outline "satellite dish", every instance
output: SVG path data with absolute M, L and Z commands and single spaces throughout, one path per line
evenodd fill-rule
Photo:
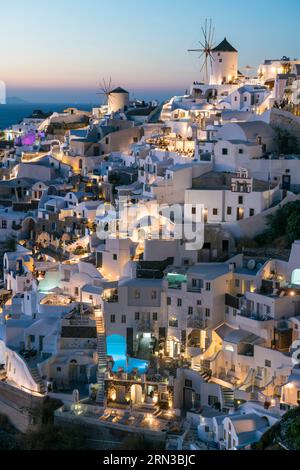
M 250 270 L 254 270 L 256 265 L 256 264 L 255 260 L 252 259 L 251 261 L 250 259 L 247 265 L 247 268 Z

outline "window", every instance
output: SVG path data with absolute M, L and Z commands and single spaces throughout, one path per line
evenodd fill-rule
M 173 317 L 169 319 L 169 326 L 173 328 L 178 328 L 178 319 L 177 321 L 176 317 Z
M 222 148 L 222 155 L 228 155 L 228 149 L 226 148 Z
M 232 213 L 232 207 L 228 206 L 227 209 L 227 215 L 231 215 Z
M 213 208 L 213 215 L 218 215 L 218 209 L 217 208 Z
M 271 367 L 271 361 L 269 360 L 265 360 L 265 367 Z
M 237 102 L 238 99 L 236 95 L 234 98 L 235 103 L 236 102 Z
M 251 216 L 249 217 L 254 216 L 255 210 L 252 208 L 250 208 L 249 211 L 249 216 Z
M 167 305 L 171 305 L 171 297 L 167 297 Z
M 196 214 L 196 207 L 192 207 L 192 214 Z
M 185 381 L 185 387 L 193 388 L 192 387 L 192 381 L 187 379 Z
M 244 152 L 245 151 L 241 148 L 239 148 L 238 152 L 239 154 L 243 154 Z
M 30 342 L 33 343 L 35 342 L 35 335 L 29 335 Z
M 210 310 L 211 309 L 207 308 L 205 310 L 205 315 L 207 318 L 210 317 Z
M 227 305 L 225 308 L 225 314 L 229 314 L 229 308 Z
M 7 227 L 7 221 L 6 220 L 2 220 L 2 229 L 6 229 Z
M 157 321 L 158 317 L 158 316 L 157 312 L 153 312 L 152 317 L 153 321 Z
M 219 63 L 222 63 L 222 59 L 219 59 Z
M 178 307 L 182 306 L 182 300 L 183 299 L 179 298 L 177 300 L 177 305 Z
M 199 298 L 197 301 L 197 305 L 199 306 L 203 303 L 202 302 Z
M 135 312 L 135 319 L 137 322 L 140 318 L 140 313 L 139 312 Z
M 189 306 L 191 307 L 188 307 L 188 315 L 192 315 L 193 313 L 193 307 Z
M 206 284 L 206 291 L 210 291 L 211 289 L 211 284 L 212 283 L 208 282 Z
M 61 367 L 58 367 L 56 368 L 57 372 L 61 372 Z
M 243 196 L 238 196 L 238 204 L 243 204 Z
M 135 296 L 135 299 L 140 299 L 140 291 L 136 289 L 135 291 L 135 295 L 134 293 Z
M 79 294 L 79 288 L 77 287 L 75 287 L 74 292 L 74 293 L 77 297 Z
M 217 396 L 213 396 L 209 395 L 208 398 L 208 402 L 209 406 L 212 406 L 219 402 L 218 399 L 218 397 Z
M 153 300 L 157 299 L 157 291 L 155 290 L 153 290 L 151 294 L 151 299 L 155 299 Z
M 240 286 L 240 280 L 239 279 L 235 279 L 235 287 L 239 288 Z
M 121 323 L 125 324 L 126 322 L 126 315 L 123 314 L 121 317 Z
M 111 315 L 110 316 L 110 321 L 111 323 L 115 323 L 115 315 L 113 314 Z
M 113 259 L 115 262 L 118 258 L 117 254 L 113 254 Z
M 105 140 L 106 145 L 110 144 L 109 143 L 109 139 L 107 136 Z

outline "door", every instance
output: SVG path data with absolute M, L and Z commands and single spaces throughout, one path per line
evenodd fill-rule
M 74 383 L 77 382 L 77 363 L 71 362 L 69 365 L 69 381 L 70 383 Z
M 244 217 L 244 209 L 240 207 L 238 207 L 237 210 L 237 220 L 242 220 Z
M 39 336 L 39 352 L 42 352 L 43 350 L 43 344 L 44 336 Z
M 183 405 L 184 409 L 188 410 L 194 407 L 194 391 L 190 388 L 186 388 L 186 386 L 183 390 Z
M 291 184 L 291 176 L 289 175 L 283 175 L 282 178 L 282 189 L 285 190 L 290 190 Z

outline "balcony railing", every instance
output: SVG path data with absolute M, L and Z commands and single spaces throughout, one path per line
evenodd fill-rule
M 198 286 L 191 286 L 191 285 L 187 287 L 187 291 L 189 292 L 193 292 L 200 293 L 202 292 L 202 287 Z
M 242 306 L 238 312 L 238 316 L 239 315 L 246 318 L 257 321 L 265 321 L 272 320 L 272 318 L 269 314 L 265 313 L 258 313 L 254 311 L 249 309 L 250 308 L 244 307 Z
M 197 317 L 193 316 L 194 317 L 187 318 L 187 328 L 197 328 L 201 329 L 205 328 L 205 322 L 201 317 Z
M 225 305 L 231 307 L 235 309 L 239 309 L 240 307 L 241 298 L 236 296 L 231 295 L 227 293 L 226 295 L 225 293 Z

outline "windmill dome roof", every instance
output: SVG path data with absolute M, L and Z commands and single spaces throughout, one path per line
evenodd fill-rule
M 215 52 L 239 52 L 227 41 L 226 36 L 223 41 L 211 51 Z
M 124 89 L 120 87 L 117 87 L 110 92 L 112 93 L 125 93 L 129 94 L 127 93 L 129 92 Z

